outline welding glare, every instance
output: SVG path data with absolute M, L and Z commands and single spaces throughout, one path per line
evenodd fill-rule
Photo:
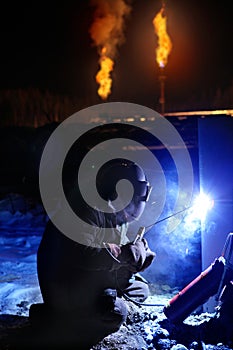
M 192 231 L 194 231 L 196 226 L 198 226 L 197 222 L 204 222 L 208 211 L 209 211 L 213 208 L 214 204 L 214 200 L 212 199 L 207 195 L 203 193 L 200 193 L 194 200 L 193 205 L 192 205 L 172 214 L 165 217 L 157 221 L 150 225 L 146 226 L 145 227 L 145 228 L 149 228 L 155 225 L 172 218 L 176 216 L 185 212 L 187 212 L 183 220 L 187 229 L 188 226 Z
M 212 199 L 207 195 L 203 193 L 201 193 L 195 198 L 193 206 L 191 208 L 190 213 L 193 219 L 198 219 L 202 221 L 204 221 L 206 217 L 208 211 L 209 211 L 213 208 L 214 204 L 214 200 Z
M 194 200 L 192 205 L 188 208 L 187 214 L 185 216 L 183 220 L 186 232 L 193 232 L 200 228 L 200 224 L 205 226 L 205 220 L 208 212 L 213 208 L 214 202 L 209 196 L 203 193 L 199 193 Z

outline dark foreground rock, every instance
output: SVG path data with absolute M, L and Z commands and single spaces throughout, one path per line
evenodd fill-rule
M 155 306 L 137 306 L 130 302 L 127 302 L 129 313 L 126 321 L 118 331 L 104 338 L 97 344 L 85 349 L 98 350 L 156 350 L 200 350 L 228 350 L 233 348 L 232 333 L 226 343 L 222 342 L 224 330 L 212 314 L 204 313 L 197 315 L 192 315 L 183 322 L 177 325 L 172 324 L 166 317 L 163 312 L 163 307 Z M 33 333 L 31 327 L 29 318 L 24 316 L 10 315 L 0 315 L 0 329 L 1 333 L 0 340 L 0 350 L 6 350 L 33 349 L 37 348 L 38 342 L 38 337 L 33 338 Z M 64 346 L 65 349 L 73 348 L 80 349 L 80 347 L 72 346 Z M 45 349 L 51 349 L 45 346 L 39 347 Z

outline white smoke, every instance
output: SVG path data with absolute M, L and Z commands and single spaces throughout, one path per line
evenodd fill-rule
M 92 0 L 90 5 L 95 6 L 94 19 L 89 31 L 94 44 L 100 51 L 103 47 L 106 49 L 106 53 L 109 57 L 114 58 L 117 51 L 117 47 L 124 43 L 125 39 L 124 31 L 125 27 L 125 18 L 129 15 L 131 11 L 131 7 L 123 0 Z

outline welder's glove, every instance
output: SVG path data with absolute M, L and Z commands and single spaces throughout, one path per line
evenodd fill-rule
M 120 246 L 114 243 L 108 243 L 107 245 L 110 250 L 112 255 L 116 258 L 118 257 L 121 252 L 121 250 Z
M 143 240 L 139 240 L 135 243 L 129 243 L 121 247 L 121 253 L 118 257 L 122 264 L 126 266 L 128 269 L 134 273 L 144 271 L 153 261 L 156 255 L 153 251 L 151 251 L 146 240 L 142 239 Z
M 144 245 L 146 252 L 146 258 L 141 270 L 139 271 L 144 271 L 145 269 L 151 265 L 156 256 L 156 253 L 152 251 L 151 250 L 148 245 L 148 244 L 147 240 L 143 238 L 142 241 L 144 244 Z

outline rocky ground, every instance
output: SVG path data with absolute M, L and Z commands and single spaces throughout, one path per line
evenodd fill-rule
M 91 347 L 90 350 L 153 350 L 157 349 L 162 350 L 196 350 L 203 349 L 214 350 L 228 350 L 233 348 L 233 342 L 230 340 L 224 341 L 224 330 L 214 317 L 214 314 L 203 313 L 190 315 L 185 321 L 178 324 L 174 324 L 169 321 L 164 314 L 162 306 L 139 306 L 127 301 L 129 313 L 126 321 L 117 332 L 107 336 L 97 344 Z M 1 332 L 0 343 L 0 350 L 15 350 L 28 349 L 28 346 L 20 346 L 21 341 L 24 345 L 24 337 L 31 336 L 30 329 L 31 327 L 29 318 L 25 316 L 15 315 L 0 315 L 0 328 Z M 157 303 L 159 298 L 153 297 L 149 297 L 146 303 Z M 35 348 L 35 343 L 33 347 L 29 346 L 29 349 Z M 27 306 L 21 305 L 22 309 Z M 76 349 L 80 349 L 77 345 Z M 69 347 L 64 348 L 69 349 Z
M 194 350 L 203 349 L 216 350 L 231 349 L 233 344 L 229 341 L 226 345 L 221 342 L 221 335 L 215 338 L 210 327 L 206 327 L 206 331 L 202 332 L 205 327 L 202 325 L 210 325 L 213 315 L 211 314 L 204 313 L 197 315 L 192 315 L 179 325 L 172 324 L 166 317 L 163 312 L 161 307 L 142 307 L 138 308 L 131 304 L 130 307 L 131 311 L 126 323 L 126 324 L 121 327 L 119 331 L 106 337 L 91 350 L 141 350 L 148 349 L 152 350 L 159 349 L 164 350 L 168 349 L 177 350 L 193 349 Z M 212 331 L 215 333 L 216 329 Z M 211 343 L 211 337 L 213 340 Z

